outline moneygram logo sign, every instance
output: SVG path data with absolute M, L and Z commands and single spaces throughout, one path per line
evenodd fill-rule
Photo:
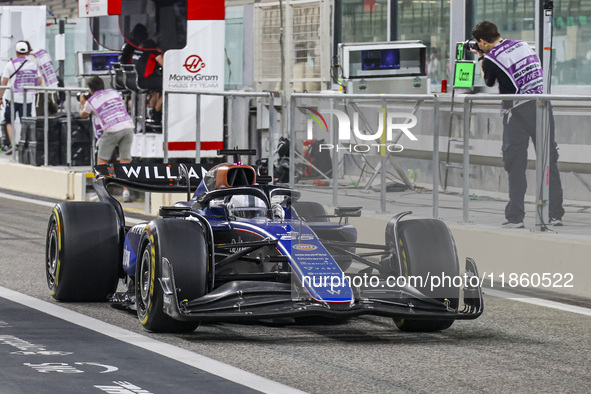
M 193 54 L 185 58 L 184 62 L 177 60 L 177 64 L 181 64 L 182 68 L 177 68 L 178 72 L 171 73 L 168 78 L 168 88 L 177 89 L 217 89 L 220 85 L 220 77 L 216 73 L 210 74 L 200 73 L 205 69 L 206 65 L 202 58 L 195 54 Z
M 205 64 L 201 58 L 197 55 L 191 55 L 186 58 L 186 59 L 183 65 L 184 68 L 191 73 L 197 73 L 202 70 L 205 66 Z
M 338 125 L 338 141 L 345 144 L 320 144 L 319 151 L 326 150 L 346 151 L 360 153 L 366 153 L 371 151 L 375 148 L 379 152 L 385 153 L 385 151 L 393 153 L 400 152 L 404 149 L 403 146 L 393 142 L 397 139 L 399 130 L 412 141 L 417 141 L 416 137 L 409 129 L 417 125 L 417 117 L 413 114 L 397 113 L 390 113 L 383 108 L 379 117 L 379 123 L 376 131 L 362 131 L 359 126 L 359 112 L 353 111 L 353 121 L 351 121 L 348 114 L 342 111 L 333 109 L 327 110 L 322 110 L 322 113 L 307 107 L 302 108 L 309 117 L 307 121 L 307 139 L 313 139 L 313 131 L 315 122 L 321 130 L 328 132 L 328 125 L 326 119 L 322 114 L 334 115 L 337 119 Z M 350 144 L 352 140 L 357 141 L 361 140 L 363 143 Z M 375 142 L 370 145 L 369 141 Z M 374 143 L 379 140 L 381 143 Z

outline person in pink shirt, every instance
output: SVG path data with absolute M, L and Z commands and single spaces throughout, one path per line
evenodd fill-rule
M 87 100 L 82 94 L 80 97 L 81 108 L 79 114 L 83 118 L 88 118 L 91 114 L 102 130 L 102 135 L 98 143 L 98 155 L 97 164 L 107 164 L 111 158 L 115 149 L 119 146 L 120 163 L 129 163 L 131 160 L 131 147 L 133 139 L 134 129 L 134 125 L 131 118 L 127 112 L 125 105 L 118 92 L 112 89 L 105 89 L 103 80 L 96 76 L 87 81 L 91 96 Z
M 98 152 L 97 165 L 108 164 L 116 148 L 119 148 L 120 163 L 130 163 L 131 159 L 131 148 L 133 140 L 134 128 L 133 122 L 126 109 L 125 105 L 118 92 L 112 89 L 105 89 L 103 80 L 99 76 L 95 76 L 86 81 L 91 95 L 87 100 L 82 94 L 80 97 L 81 108 L 79 114 L 83 118 L 87 118 L 92 115 L 96 126 L 99 126 L 102 131 L 101 137 L 98 141 Z M 124 202 L 131 202 L 129 191 L 125 189 L 123 193 Z

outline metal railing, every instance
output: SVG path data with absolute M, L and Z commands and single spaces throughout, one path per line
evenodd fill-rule
M 63 87 L 65 88 L 53 87 L 30 86 L 32 87 L 24 87 L 23 106 L 26 113 L 27 99 L 27 91 L 33 90 L 36 91 L 43 92 L 44 96 L 44 165 L 47 166 L 49 158 L 49 137 L 48 98 L 49 92 L 66 92 L 65 108 L 67 123 L 67 147 L 66 162 L 68 167 L 71 167 L 72 160 L 71 159 L 72 130 L 71 123 L 71 98 L 72 92 L 87 92 L 88 88 Z M 15 117 L 14 105 L 11 105 L 11 121 L 14 126 Z M 13 153 L 15 150 L 14 133 L 11 143 L 12 142 Z M 12 100 L 14 92 L 12 87 L 9 87 L 11 96 L 11 104 Z M 94 157 L 91 153 L 91 165 Z M 13 156 L 13 161 L 17 158 Z M 94 133 L 92 139 L 94 142 Z
M 272 150 L 275 139 L 274 125 L 276 117 L 274 102 L 274 96 L 272 92 L 239 92 L 227 91 L 223 92 L 205 91 L 166 90 L 164 91 L 163 126 L 164 152 L 163 157 L 164 163 L 168 163 L 169 155 L 169 151 L 168 142 L 169 138 L 168 129 L 168 96 L 172 94 L 191 95 L 196 95 L 196 114 L 195 137 L 196 139 L 195 160 L 198 164 L 201 158 L 200 155 L 201 135 L 201 96 L 217 96 L 233 98 L 241 97 L 244 98 L 266 98 L 269 108 L 268 120 L 269 124 L 269 138 L 270 142 L 269 157 L 270 162 L 273 155 Z
M 291 165 L 289 185 L 294 186 L 296 155 L 301 162 L 305 160 L 296 150 L 296 127 L 295 122 L 297 109 L 305 107 L 299 101 L 306 99 L 328 100 L 332 109 L 337 103 L 342 104 L 377 102 L 376 106 L 385 111 L 390 103 L 415 103 L 413 114 L 424 102 L 431 103 L 433 107 L 432 116 L 433 146 L 431 159 L 433 164 L 432 185 L 433 218 L 439 217 L 440 157 L 440 112 L 441 98 L 436 95 L 356 94 L 345 94 L 293 93 L 290 98 L 289 111 L 283 119 L 289 126 L 290 149 L 289 158 Z M 488 105 L 507 100 L 536 101 L 536 119 L 542 127 L 536 127 L 536 151 L 541 152 L 549 147 L 550 134 L 548 129 L 549 101 L 555 101 L 583 103 L 583 106 L 591 106 L 591 96 L 543 95 L 517 95 L 475 94 L 473 95 L 459 95 L 455 98 L 463 101 L 462 166 L 464 170 L 462 178 L 462 216 L 465 223 L 470 222 L 470 181 L 469 177 L 470 155 L 470 121 L 474 104 L 478 102 Z M 200 147 L 201 137 L 201 96 L 218 96 L 230 98 L 257 98 L 264 99 L 269 108 L 268 118 L 269 126 L 269 164 L 272 172 L 272 160 L 278 135 L 274 127 L 278 116 L 274 105 L 275 96 L 270 92 L 225 92 L 169 90 L 162 92 L 165 96 L 163 115 L 164 162 L 168 162 L 168 94 L 196 95 L 196 121 L 195 129 L 196 147 Z M 28 90 L 37 90 L 45 94 L 44 127 L 44 163 L 48 166 L 48 92 L 66 92 L 67 137 L 67 165 L 71 167 L 71 92 L 86 92 L 85 88 L 62 88 L 26 87 L 24 104 Z M 541 209 L 536 215 L 536 230 L 543 230 L 543 218 L 547 217 L 549 201 L 545 176 L 548 165 L 549 155 L 545 152 L 540 157 L 546 157 L 546 161 L 536 160 L 536 202 Z M 381 178 L 380 193 L 380 211 L 386 212 L 387 175 L 388 165 L 396 167 L 396 163 L 390 163 L 387 155 L 381 153 L 379 157 L 379 162 L 366 187 L 366 190 L 379 173 Z M 335 153 L 331 159 L 333 171 L 330 176 L 324 175 L 324 178 L 332 182 L 332 204 L 337 207 L 339 202 L 338 167 L 338 158 Z M 338 127 L 333 127 L 331 138 L 338 142 Z M 200 162 L 200 150 L 196 148 L 195 161 Z M 11 119 L 14 124 L 14 106 L 11 106 Z M 10 92 L 11 100 L 14 93 L 12 87 L 6 87 Z M 13 135 L 12 145 L 14 150 L 16 146 Z M 307 166 L 314 167 L 313 163 L 307 162 Z
M 468 170 L 470 162 L 470 121 L 472 105 L 475 101 L 493 101 L 498 102 L 507 100 L 536 101 L 536 205 L 542 209 L 536 209 L 536 220 L 535 227 L 537 231 L 544 231 L 544 218 L 548 218 L 549 199 L 548 170 L 549 172 L 550 158 L 549 152 L 550 146 L 550 125 L 549 121 L 550 111 L 550 101 L 587 102 L 591 107 L 591 96 L 543 95 L 544 94 L 521 95 L 475 94 L 477 95 L 464 95 L 463 120 L 463 164 L 464 172 L 462 190 L 463 188 L 463 201 L 462 205 L 463 219 L 465 223 L 469 222 L 469 208 L 470 192 Z M 545 160 L 538 160 L 541 156 Z
M 439 99 L 437 95 L 430 94 L 420 95 L 385 94 L 337 94 L 295 93 L 291 95 L 289 117 L 289 124 L 291 145 L 289 161 L 294 164 L 297 155 L 300 160 L 305 159 L 297 153 L 295 148 L 296 134 L 295 118 L 298 99 L 321 99 L 330 100 L 330 108 L 335 108 L 335 104 L 342 101 L 346 103 L 352 100 L 380 102 L 381 112 L 387 113 L 387 102 L 412 102 L 416 104 L 412 111 L 413 116 L 424 102 L 433 102 L 433 153 L 432 157 L 433 163 L 439 163 Z M 375 178 L 378 172 L 381 176 L 380 197 L 380 212 L 386 212 L 386 180 L 388 157 L 383 148 L 380 154 L 380 161 L 368 183 L 368 187 Z M 338 150 L 332 156 L 332 206 L 338 206 Z M 432 191 L 433 201 L 433 217 L 438 217 L 439 201 L 439 172 L 434 170 Z M 295 183 L 295 171 L 291 170 L 289 183 L 293 187 Z M 393 163 L 396 170 L 404 181 L 408 182 L 404 173 Z M 332 139 L 336 144 L 338 140 L 337 128 L 333 128 Z M 402 134 L 400 130 L 393 142 L 396 143 Z M 309 161 L 306 165 L 313 165 Z M 384 129 L 386 124 L 384 120 Z M 292 169 L 296 167 L 292 165 Z

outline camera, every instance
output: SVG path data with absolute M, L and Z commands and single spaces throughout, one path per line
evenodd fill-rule
M 83 96 L 87 101 L 91 96 L 90 92 L 86 92 L 82 93 L 83 92 L 78 92 L 76 96 L 78 102 L 80 102 L 80 97 Z
M 481 52 L 481 50 L 478 45 L 477 41 L 474 39 L 469 39 L 465 41 L 464 44 L 467 48 L 476 50 Z
M 470 49 L 473 49 L 482 53 L 481 49 L 480 49 L 476 40 L 474 39 L 468 39 L 462 42 L 457 42 L 456 47 L 456 60 L 466 60 L 468 55 L 470 54 Z

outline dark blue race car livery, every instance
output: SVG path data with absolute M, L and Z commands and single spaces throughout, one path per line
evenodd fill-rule
M 56 205 L 49 221 L 46 248 L 46 277 L 53 298 L 63 301 L 110 301 L 115 306 L 136 311 L 141 324 L 148 330 L 159 332 L 189 332 L 195 330 L 200 322 L 275 319 L 325 318 L 342 319 L 368 314 L 392 317 L 399 328 L 406 331 L 434 331 L 448 328 L 456 320 L 477 318 L 484 311 L 480 287 L 429 286 L 428 278 L 433 275 L 460 276 L 458 258 L 451 232 L 441 221 L 430 219 L 400 220 L 410 213 L 405 212 L 392 218 L 384 231 L 385 244 L 357 243 L 357 231 L 348 219 L 360 216 L 361 207 L 339 207 L 329 216 L 320 203 L 302 200 L 300 192 L 286 186 L 270 184 L 271 178 L 258 176 L 252 167 L 240 163 L 237 156 L 234 163 L 219 164 L 207 170 L 196 164 L 109 165 L 96 167 L 94 187 L 101 202 L 65 202 Z M 114 184 L 152 192 L 187 193 L 186 199 L 168 207 L 161 207 L 159 217 L 134 226 L 127 226 L 122 206 L 109 192 Z M 464 276 L 478 276 L 475 263 L 467 258 Z M 127 284 L 127 291 L 116 292 L 120 278 Z M 245 151 L 227 151 L 222 153 L 238 155 Z

